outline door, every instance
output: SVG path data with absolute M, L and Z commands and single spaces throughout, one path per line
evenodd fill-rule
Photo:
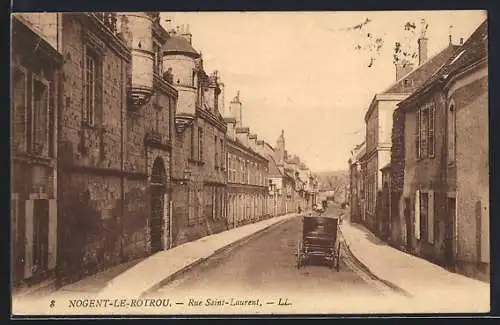
M 445 222 L 444 250 L 444 253 L 446 266 L 450 267 L 453 266 L 454 255 L 453 251 L 454 251 L 453 243 L 454 235 L 454 226 L 456 214 L 456 198 L 447 198 L 447 210 Z
M 404 202 L 404 214 L 406 230 L 406 247 L 408 251 L 411 251 L 412 235 L 413 234 L 411 225 L 412 225 L 410 213 L 410 199 L 405 197 Z
M 163 249 L 162 237 L 163 231 L 163 224 L 164 205 L 163 196 L 163 192 L 160 186 L 152 186 L 151 198 L 150 231 L 151 249 L 151 253 L 155 253 Z
M 35 267 L 36 272 L 42 272 L 47 270 L 48 264 L 48 251 L 49 235 L 48 231 L 49 227 L 49 200 L 43 199 L 34 200 L 34 209 L 33 218 L 34 224 L 33 233 L 34 237 L 33 244 L 33 264 Z
M 390 201 L 389 202 L 390 194 L 389 187 L 388 183 L 384 182 L 383 188 L 381 213 L 380 217 L 381 219 L 382 230 L 381 228 L 382 236 L 385 238 L 389 237 L 390 233 L 390 213 L 389 209 Z

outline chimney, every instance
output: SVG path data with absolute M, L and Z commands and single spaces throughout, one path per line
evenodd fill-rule
M 428 59 L 428 40 L 426 37 L 426 33 L 428 25 L 426 23 L 425 19 L 421 19 L 421 27 L 420 36 L 418 40 L 418 48 L 419 54 L 418 52 L 419 58 L 419 65 L 420 65 Z
M 238 139 L 244 146 L 248 147 L 249 145 L 249 128 L 247 127 L 237 127 L 236 130 L 236 135 Z
M 419 59 L 419 65 L 420 65 L 428 59 L 428 39 L 424 37 L 425 38 L 419 38 L 418 41 Z
M 227 112 L 225 110 L 225 95 L 224 91 L 225 87 L 224 83 L 220 82 L 219 83 L 220 91 L 218 103 L 219 103 L 219 111 L 223 114 L 221 115 L 226 116 Z
M 185 38 L 191 45 L 192 43 L 192 34 L 190 32 L 189 24 L 185 25 L 182 25 L 179 32 L 181 36 Z
M 396 80 L 399 80 L 404 76 L 413 70 L 413 64 L 407 61 L 403 63 L 396 63 Z
M 232 116 L 236 118 L 236 125 L 237 127 L 241 127 L 243 126 L 242 119 L 242 105 L 240 101 L 240 95 L 238 90 L 237 94 L 230 103 L 229 112 L 230 112 Z
M 464 39 L 462 38 L 464 37 L 460 38 L 460 45 L 463 45 Z

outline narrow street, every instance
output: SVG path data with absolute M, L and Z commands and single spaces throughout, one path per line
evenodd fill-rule
M 291 292 L 298 295 L 318 294 L 328 299 L 338 298 L 347 296 L 368 296 L 379 295 L 389 292 L 389 289 L 373 280 L 359 268 L 346 251 L 342 250 L 342 260 L 339 272 L 324 265 L 321 261 L 313 262 L 300 269 L 296 269 L 296 258 L 297 242 L 301 234 L 301 218 L 297 217 L 273 227 L 268 231 L 259 235 L 247 243 L 216 255 L 181 275 L 151 295 L 156 296 L 165 296 L 180 295 L 187 292 L 210 293 L 248 293 L 283 294 Z M 336 215 L 346 211 L 335 207 L 329 207 L 324 215 Z

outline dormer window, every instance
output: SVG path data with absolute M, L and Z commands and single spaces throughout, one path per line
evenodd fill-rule
M 409 79 L 404 79 L 403 83 L 405 88 L 408 88 L 413 86 L 413 80 Z

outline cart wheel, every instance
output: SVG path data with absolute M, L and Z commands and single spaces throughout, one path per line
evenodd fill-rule
M 302 265 L 302 241 L 299 241 L 297 247 L 297 269 L 301 269 L 300 268 Z
M 340 258 L 341 254 L 340 252 L 341 250 L 340 243 L 339 243 L 337 251 L 336 266 L 336 271 L 339 272 L 340 266 Z

